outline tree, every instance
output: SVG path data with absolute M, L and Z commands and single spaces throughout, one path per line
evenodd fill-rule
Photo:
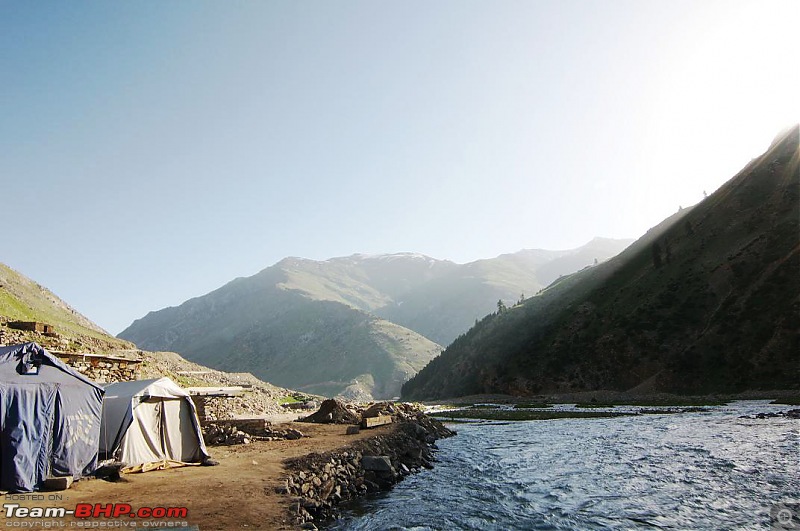
M 497 303 L 498 313 L 499 314 L 504 313 L 507 309 L 507 308 L 502 299 L 499 299 Z

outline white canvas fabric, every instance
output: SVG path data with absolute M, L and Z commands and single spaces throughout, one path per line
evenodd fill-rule
M 189 394 L 166 377 L 156 380 L 147 380 L 109 384 L 106 388 L 101 429 L 100 453 L 105 459 L 112 458 L 132 466 L 167 461 L 194 463 L 201 461 L 208 456 L 202 437 L 194 405 Z

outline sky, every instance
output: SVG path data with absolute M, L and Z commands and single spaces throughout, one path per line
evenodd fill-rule
M 595 237 L 636 238 L 681 207 L 696 203 L 764 151 L 780 129 L 800 121 L 800 70 L 796 66 L 800 1 L 616 0 L 261 1 L 143 0 L 135 2 L 0 1 L 0 193 L 4 206 L 0 261 L 45 286 L 114 335 L 145 314 L 212 291 L 237 277 L 252 275 L 289 255 L 321 260 L 358 253 L 416 252 L 461 263 L 528 248 L 563 249 L 578 247 Z

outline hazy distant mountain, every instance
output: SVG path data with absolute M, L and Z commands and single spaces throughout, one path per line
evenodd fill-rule
M 533 294 L 556 277 L 617 254 L 629 241 L 597 239 L 578 249 L 567 251 L 526 251 L 462 265 L 417 254 L 360 255 L 317 261 L 289 257 L 249 278 L 240 278 L 213 292 L 175 307 L 153 312 L 135 322 L 119 335 L 145 349 L 177 351 L 193 361 L 227 370 L 244 370 L 275 384 L 321 394 L 386 397 L 398 395 L 400 385 L 440 352 L 441 346 L 469 328 L 475 320 L 496 309 L 499 298 L 512 305 L 524 294 Z
M 205 296 L 189 300 L 178 307 L 152 312 L 134 323 L 119 335 L 134 342 L 141 348 L 176 351 L 193 361 L 231 372 L 248 371 L 271 383 L 329 397 L 338 394 L 354 397 L 390 397 L 398 395 L 401 384 L 441 351 L 441 347 L 416 333 L 337 301 L 314 299 L 292 286 L 298 279 L 288 260 L 248 278 L 240 278 Z M 326 290 L 321 281 L 315 288 Z
M 0 262 L 0 323 L 11 321 L 37 321 L 54 326 L 59 338 L 36 337 L 13 330 L 5 329 L 4 334 L 8 335 L 6 343 L 10 342 L 12 335 L 22 340 L 35 339 L 46 346 L 67 350 L 103 350 L 133 347 L 128 343 L 115 338 L 66 303 L 46 288 Z
M 447 345 L 471 327 L 475 321 L 496 310 L 498 299 L 510 307 L 524 297 L 530 297 L 562 275 L 567 275 L 593 264 L 595 260 L 601 262 L 616 255 L 630 244 L 632 240 L 596 238 L 583 246 L 567 251 L 525 250 L 463 265 L 441 262 L 438 268 L 434 267 L 415 284 L 407 281 L 405 289 L 393 291 L 392 300 L 380 307 L 372 309 L 375 314 L 407 327 L 443 345 Z
M 485 393 L 532 394 L 606 389 L 619 391 L 701 393 L 800 388 L 800 153 L 797 127 L 779 136 L 769 150 L 704 201 L 665 220 L 615 258 L 564 279 L 518 306 L 488 317 L 456 341 L 404 386 L 403 396 L 411 399 L 438 398 Z

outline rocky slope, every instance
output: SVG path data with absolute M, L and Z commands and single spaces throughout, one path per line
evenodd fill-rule
M 243 386 L 247 391 L 240 397 L 215 401 L 210 407 L 218 418 L 229 418 L 237 416 L 272 415 L 286 412 L 278 403 L 292 392 L 269 384 L 247 373 L 232 373 L 214 370 L 191 362 L 172 352 L 150 352 L 137 350 L 133 344 L 113 337 L 44 287 L 1 263 L 0 266 L 0 345 L 8 345 L 34 341 L 51 350 L 98 353 L 131 356 L 142 359 L 138 375 L 140 379 L 158 378 L 166 376 L 182 386 Z M 55 327 L 56 333 L 45 335 L 37 332 L 18 330 L 7 326 L 8 322 L 17 320 L 42 322 Z
M 531 394 L 564 393 L 603 389 L 645 393 L 659 391 L 696 394 L 776 389 L 798 389 L 800 382 L 800 258 L 800 155 L 797 126 L 779 136 L 768 150 L 700 204 L 668 218 L 612 260 L 561 280 L 538 296 L 504 312 L 491 315 L 461 337 L 403 387 L 404 398 L 436 398 L 485 393 Z

